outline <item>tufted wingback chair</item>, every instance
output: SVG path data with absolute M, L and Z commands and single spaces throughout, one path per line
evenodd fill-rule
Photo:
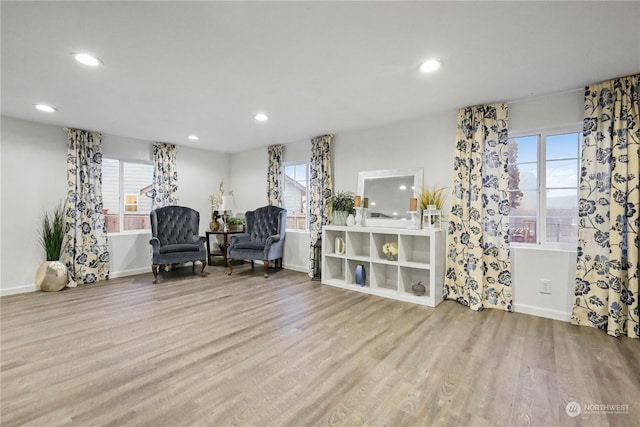
M 204 277 L 204 269 L 207 264 L 207 252 L 205 246 L 205 237 L 198 235 L 199 229 L 199 212 L 191 208 L 179 206 L 166 206 L 151 211 L 150 215 L 152 235 L 150 242 L 152 246 L 152 270 L 154 277 L 153 283 L 158 283 L 158 266 L 192 261 L 195 270 L 195 261 L 202 261 L 201 273 Z
M 229 271 L 228 275 L 232 274 L 232 259 L 250 260 L 253 268 L 253 260 L 262 260 L 264 264 L 264 276 L 268 277 L 269 261 L 276 260 L 276 266 L 282 269 L 286 223 L 286 209 L 274 206 L 264 206 L 253 211 L 249 211 L 245 213 L 246 225 L 246 233 L 232 236 L 227 255 Z

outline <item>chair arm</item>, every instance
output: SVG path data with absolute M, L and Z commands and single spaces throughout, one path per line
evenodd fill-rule
M 206 239 L 204 236 L 196 235 L 192 235 L 192 243 L 200 245 L 200 244 L 204 244 L 206 243 Z
M 153 251 L 157 253 L 158 251 L 159 253 L 160 243 L 160 242 L 158 238 L 154 237 L 152 238 L 151 238 L 149 242 L 152 246 Z
M 235 234 L 230 236 L 229 245 L 234 245 L 238 243 L 242 243 L 244 241 L 250 241 L 250 236 L 247 232 L 242 234 Z
M 266 249 L 274 243 L 280 241 L 281 237 L 280 235 L 272 235 L 268 237 L 265 242 L 265 249 Z

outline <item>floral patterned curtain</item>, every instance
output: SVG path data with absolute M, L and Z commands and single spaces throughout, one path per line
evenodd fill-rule
M 640 194 L 640 73 L 586 87 L 580 186 L 578 237 L 578 256 L 572 324 L 598 327 L 613 336 L 626 335 L 633 338 L 640 338 L 639 313 L 639 296 Z
M 268 205 L 283 207 L 282 194 L 282 184 L 283 174 L 282 169 L 283 145 L 272 145 L 268 147 L 268 159 L 267 182 L 267 193 Z
M 176 205 L 178 202 L 177 192 L 178 188 L 177 184 L 178 178 L 176 163 L 177 148 L 174 144 L 156 143 L 153 146 L 153 159 L 154 167 L 152 193 L 152 209 L 172 205 Z
M 314 278 L 315 268 L 315 255 L 314 246 L 321 237 L 323 225 L 327 224 L 331 214 L 331 207 L 327 200 L 332 196 L 333 186 L 331 154 L 333 135 L 325 135 L 310 139 L 312 144 L 310 166 L 310 187 L 309 191 L 310 201 L 310 259 L 309 276 Z
M 508 113 L 506 104 L 497 104 L 464 108 L 459 111 L 456 137 L 457 143 L 454 164 L 451 205 L 451 216 L 447 238 L 447 255 L 444 292 L 447 299 L 453 299 L 475 311 L 480 311 L 486 308 L 498 308 L 513 312 L 509 239 L 509 207 L 508 187 L 509 181 L 507 169 Z
M 91 283 L 109 278 L 109 250 L 103 210 L 102 193 L 102 157 L 101 134 L 75 129 L 68 129 L 67 182 L 68 189 L 64 215 L 65 231 L 65 237 L 62 254 L 62 260 L 68 268 L 69 276 L 69 287 L 74 287 L 78 284 Z

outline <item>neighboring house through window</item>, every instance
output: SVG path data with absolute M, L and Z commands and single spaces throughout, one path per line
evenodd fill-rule
M 309 228 L 308 201 L 309 175 L 309 167 L 308 163 L 285 164 L 284 165 L 284 192 L 283 194 L 284 206 L 287 210 L 287 229 L 293 229 L 306 230 Z
M 582 133 L 577 130 L 541 130 L 533 132 L 510 134 L 508 145 L 508 168 L 511 211 L 510 216 L 511 241 L 515 243 L 567 246 L 577 243 L 578 196 L 581 138 Z
M 149 213 L 151 209 L 151 196 L 153 173 L 153 165 L 149 163 L 126 161 L 109 158 L 103 158 L 102 173 L 103 211 L 105 215 L 106 228 L 108 233 L 115 233 L 150 229 Z

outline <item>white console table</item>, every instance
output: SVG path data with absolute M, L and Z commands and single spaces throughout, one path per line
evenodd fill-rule
M 444 263 L 443 240 L 444 231 L 436 230 L 415 230 L 395 228 L 329 226 L 323 226 L 322 247 L 322 283 L 342 288 L 434 307 L 443 300 Z M 398 243 L 398 260 L 389 262 L 382 250 L 384 243 Z M 362 265 L 366 272 L 366 282 L 363 287 L 356 284 L 355 276 L 357 265 Z M 427 288 L 424 296 L 415 296 L 412 291 L 412 285 L 420 281 Z M 345 253 L 336 253 L 335 238 L 345 239 Z

